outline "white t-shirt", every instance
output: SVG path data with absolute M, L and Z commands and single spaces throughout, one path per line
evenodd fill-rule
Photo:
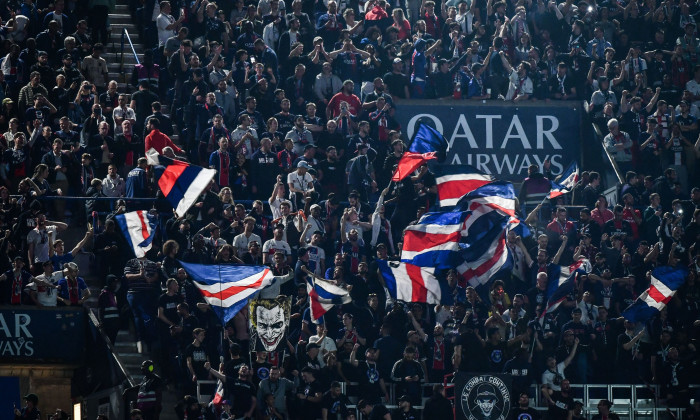
M 248 245 L 250 242 L 257 241 L 259 245 L 262 242 L 260 237 L 253 233 L 248 237 L 243 233 L 242 233 L 234 237 L 232 245 L 237 248 L 237 255 L 240 259 L 248 250 Z
M 159 45 L 164 45 L 167 40 L 172 36 L 176 36 L 176 32 L 172 29 L 165 29 L 170 25 L 176 21 L 173 16 L 160 13 L 156 19 L 156 23 L 158 31 L 158 35 Z
M 55 288 L 48 287 L 35 281 L 26 286 L 29 290 L 37 292 L 37 299 L 41 305 L 53 307 L 57 306 L 57 289 Z M 52 284 L 56 286 L 63 277 L 63 272 L 61 270 L 53 272 L 48 278 L 45 274 L 38 275 L 35 279 L 41 281 Z
M 321 340 L 319 336 L 315 335 L 309 338 L 309 343 L 317 343 L 320 347 L 318 354 L 317 359 L 321 367 L 325 367 L 325 363 L 323 358 L 327 353 L 332 352 L 336 352 L 337 348 L 335 343 L 332 339 L 327 336 Z
M 322 248 L 311 245 L 307 246 L 309 257 L 309 264 L 315 274 L 320 277 L 323 277 L 324 274 L 321 270 L 321 264 L 320 262 L 325 260 L 325 252 Z
M 548 369 L 542 374 L 542 384 L 550 386 L 552 390 L 557 391 L 561 391 L 561 383 L 565 378 L 564 369 L 565 371 L 565 366 L 564 362 L 559 362 L 555 368 L 555 372 L 553 372 Z
M 27 236 L 27 245 L 34 243 L 34 259 L 33 263 L 45 262 L 49 260 L 49 239 L 48 235 L 52 235 L 53 240 L 55 241 L 56 227 L 57 226 L 51 225 L 45 228 L 44 230 L 40 231 L 36 228 L 30 231 Z
M 281 210 L 280 208 L 281 204 L 284 200 L 283 198 L 278 197 L 272 200 L 268 200 L 270 207 L 272 215 L 272 219 L 274 220 L 278 219 L 282 217 Z
M 291 256 L 291 249 L 287 242 L 283 241 L 278 241 L 274 239 L 270 239 L 264 243 L 263 248 L 263 253 L 268 253 L 269 257 L 273 257 L 275 252 L 279 251 L 284 253 L 286 257 L 287 256 Z
M 295 189 L 300 190 L 305 192 L 310 189 L 309 185 L 313 180 L 312 176 L 307 172 L 302 177 L 297 171 L 293 171 L 288 174 L 287 179 L 287 183 L 292 185 Z M 294 193 L 290 192 L 290 198 L 292 198 Z

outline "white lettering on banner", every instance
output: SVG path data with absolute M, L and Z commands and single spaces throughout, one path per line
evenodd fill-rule
M 524 149 L 532 150 L 532 141 L 528 138 L 521 120 L 517 115 L 513 115 L 509 123 L 508 128 L 500 142 L 495 141 L 494 126 L 494 120 L 500 120 L 502 115 L 486 115 L 476 114 L 474 120 L 484 120 L 484 131 L 485 135 L 483 149 L 495 149 L 494 144 L 500 144 L 499 149 L 505 149 L 509 147 L 508 140 L 520 140 Z M 451 133 L 446 132 L 442 120 L 432 114 L 422 113 L 413 116 L 409 121 L 406 128 L 408 139 L 413 137 L 417 123 L 421 120 L 430 120 L 435 129 L 445 135 L 448 141 L 448 150 L 452 148 L 456 139 L 465 139 L 471 149 L 480 149 L 465 114 L 460 114 Z M 556 140 L 555 133 L 560 125 L 557 117 L 550 115 L 536 115 L 535 149 L 544 149 L 545 138 L 554 150 L 563 150 L 561 144 Z
M 510 155 L 482 154 L 477 153 L 471 154 L 459 154 L 455 153 L 448 164 L 457 165 L 465 164 L 473 166 L 478 170 L 488 174 L 505 174 L 514 175 L 526 173 L 528 167 L 534 163 L 542 167 L 545 160 L 550 159 L 552 166 L 552 173 L 557 175 L 563 172 L 562 155 L 558 154 L 548 155 L 543 156 L 534 154 L 533 155 L 521 154 Z
M 32 356 L 34 353 L 32 335 L 27 327 L 31 322 L 31 317 L 27 314 L 17 313 L 9 320 L 14 321 L 13 329 L 10 328 L 6 319 L 6 315 L 0 314 L 0 330 L 5 336 L 0 338 L 0 356 Z

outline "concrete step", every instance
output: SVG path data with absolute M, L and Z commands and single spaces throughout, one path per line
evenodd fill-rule
M 128 12 L 124 13 L 112 13 L 109 15 L 110 21 L 110 23 L 113 27 L 122 24 L 128 24 L 132 23 L 134 19 L 133 18 Z
M 120 63 L 122 58 L 121 53 L 117 52 L 107 52 L 103 54 L 103 58 L 109 63 Z M 125 63 L 136 65 L 136 60 L 132 53 L 125 50 L 123 57 Z
M 114 12 L 117 13 L 128 13 L 130 12 L 129 5 L 127 4 L 117 4 L 114 9 Z

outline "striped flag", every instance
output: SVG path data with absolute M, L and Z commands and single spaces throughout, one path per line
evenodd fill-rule
M 677 291 L 685 282 L 689 274 L 687 268 L 680 266 L 675 267 L 667 266 L 658 267 L 652 271 L 650 287 L 631 305 L 622 313 L 623 317 L 632 322 L 645 322 L 656 314 L 665 307 Z
M 484 185 L 470 192 L 462 197 L 457 204 L 457 208 L 464 208 L 468 204 L 475 202 L 483 204 L 510 216 L 515 216 L 515 200 L 516 196 L 512 184 L 508 182 L 500 181 L 495 181 Z
M 157 224 L 156 217 L 143 210 L 139 210 L 117 215 L 116 214 L 115 219 L 123 234 L 137 258 L 142 258 L 151 248 Z
M 319 319 L 335 305 L 349 304 L 352 300 L 348 291 L 345 289 L 336 285 L 329 281 L 315 277 L 312 279 L 307 277 L 307 292 L 309 297 L 311 320 L 316 321 Z
M 393 175 L 391 180 L 397 182 L 402 180 L 408 176 L 414 171 L 429 160 L 435 159 L 442 160 L 447 149 L 447 141 L 442 134 L 433 128 L 424 124 L 420 124 L 409 149 L 401 158 L 398 163 L 397 168 Z
M 464 286 L 469 285 L 476 288 L 484 285 L 489 286 L 493 277 L 502 270 L 510 270 L 512 266 L 512 259 L 506 243 L 506 233 L 502 232 L 495 240 L 490 243 L 488 249 L 479 257 L 470 261 L 465 261 L 456 268 L 461 277 L 460 285 Z
M 584 275 L 591 271 L 591 266 L 589 260 L 585 259 L 581 259 L 568 266 L 556 266 L 550 274 L 547 292 L 548 301 L 543 315 L 548 312 L 552 312 L 556 310 L 561 303 L 576 289 L 579 276 Z
M 193 279 L 195 284 L 202 294 L 206 302 L 210 304 L 212 308 L 222 322 L 226 323 L 248 303 L 248 299 L 254 297 L 262 289 L 270 285 L 277 279 L 267 266 L 227 265 L 208 265 L 179 262 Z
M 547 197 L 547 198 L 552 199 L 565 194 L 571 191 L 579 180 L 579 168 L 576 162 L 573 162 L 560 176 L 557 182 L 551 181 L 551 190 Z
M 467 213 L 462 211 L 449 212 L 427 213 L 415 224 L 407 227 L 404 233 L 403 248 L 401 254 L 402 261 L 424 267 L 436 267 L 442 269 L 454 267 L 461 260 L 459 255 L 461 238 Z
M 420 267 L 415 265 L 402 262 L 388 262 L 384 260 L 377 260 L 379 269 L 384 279 L 387 288 L 392 298 L 406 302 L 423 302 L 431 304 L 440 304 L 442 295 L 440 283 L 434 274 L 434 268 Z
M 165 168 L 158 180 L 158 185 L 165 197 L 176 211 L 178 215 L 184 215 L 187 211 L 195 202 L 199 196 L 207 187 L 217 172 L 217 170 L 191 165 L 183 161 L 169 158 L 159 154 L 152 148 L 146 153 L 149 164 L 164 166 Z
M 495 180 L 493 176 L 485 174 L 468 165 L 441 165 L 436 170 L 436 181 L 440 207 L 446 207 L 455 206 L 462 197 L 472 191 Z

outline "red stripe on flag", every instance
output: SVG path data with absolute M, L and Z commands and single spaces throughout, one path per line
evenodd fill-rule
M 142 209 L 141 211 L 137 211 L 137 213 L 139 220 L 141 224 L 141 230 L 143 239 L 146 240 L 150 236 L 148 231 L 148 227 L 144 217 Z
M 393 175 L 391 180 L 397 182 L 402 180 L 408 176 L 419 167 L 428 160 L 435 159 L 437 154 L 435 152 L 431 152 L 423 154 L 410 152 L 405 152 L 398 163 L 397 168 Z
M 648 293 L 649 296 L 656 301 L 660 303 L 667 304 L 672 298 L 672 296 L 666 296 L 660 291 L 652 284 L 649 288 Z
M 266 269 L 262 274 L 260 278 L 253 283 L 249 285 L 243 286 L 230 286 L 218 292 L 213 293 L 205 290 L 200 290 L 204 297 L 209 297 L 218 298 L 222 300 L 222 301 L 243 291 L 253 288 L 259 288 L 270 269 Z
M 505 251 L 505 244 L 502 236 L 498 243 L 497 249 L 494 255 L 490 259 L 483 263 L 478 267 L 474 269 L 470 269 L 466 271 L 462 274 L 462 278 L 468 282 L 471 278 L 482 275 L 491 269 L 495 264 L 501 257 Z
M 408 230 L 405 232 L 403 248 L 404 251 L 420 251 L 428 249 L 438 245 L 444 244 L 448 242 L 459 242 L 461 234 L 461 232 L 455 232 L 448 234 L 443 234 L 429 233 L 418 231 Z
M 161 190 L 165 196 L 169 196 L 168 195 L 176 183 L 181 174 L 185 171 L 188 166 L 186 163 L 175 160 L 172 164 L 168 165 L 163 173 L 159 179 L 158 184 Z
M 318 319 L 325 314 L 326 310 L 319 302 L 319 297 L 316 291 L 312 288 L 311 292 L 309 292 L 309 298 L 311 307 L 312 317 L 317 320 Z
M 406 264 L 406 270 L 412 284 L 412 302 L 427 302 L 427 291 L 422 275 L 421 268 L 412 264 Z
M 439 199 L 442 200 L 460 198 L 464 195 L 478 188 L 491 182 L 492 181 L 478 180 L 460 180 L 443 182 L 437 185 Z

